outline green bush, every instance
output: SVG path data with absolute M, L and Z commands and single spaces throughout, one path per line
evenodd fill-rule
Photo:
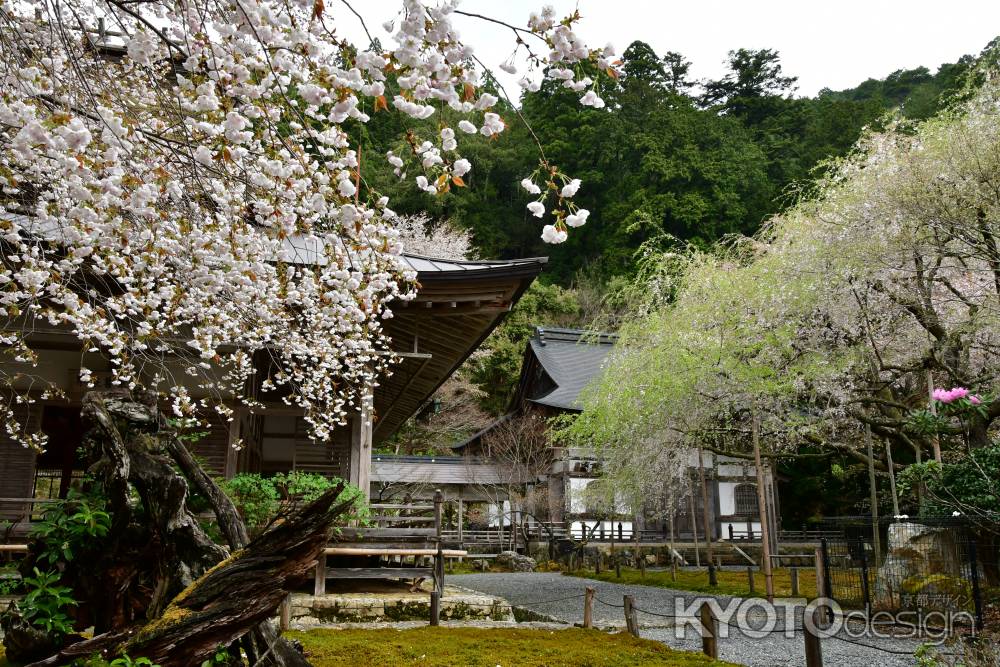
M 24 585 L 27 593 L 18 605 L 25 620 L 52 635 L 67 635 L 73 632 L 73 623 L 67 613 L 68 607 L 76 606 L 77 602 L 71 595 L 71 588 L 59 585 L 60 576 L 58 572 L 41 572 L 36 566 L 33 570 L 35 577 L 24 577 Z
M 96 494 L 86 495 L 72 489 L 68 498 L 50 505 L 43 515 L 42 519 L 33 526 L 31 536 L 41 544 L 41 549 L 38 554 L 38 561 L 50 565 L 54 565 L 61 561 L 68 562 L 85 550 L 99 547 L 100 540 L 106 536 L 111 524 L 111 516 L 105 509 L 105 500 Z
M 278 492 L 272 480 L 257 474 L 240 474 L 221 483 L 222 490 L 230 497 L 251 531 L 259 529 L 269 523 L 277 514 L 280 508 Z
M 259 531 L 281 514 L 287 514 L 315 500 L 342 481 L 336 478 L 330 479 L 317 474 L 293 471 L 266 477 L 256 474 L 243 473 L 221 483 L 222 490 L 232 499 L 251 531 Z M 352 500 L 354 504 L 354 517 L 364 518 L 367 514 L 361 492 L 357 487 L 347 484 L 337 500 Z

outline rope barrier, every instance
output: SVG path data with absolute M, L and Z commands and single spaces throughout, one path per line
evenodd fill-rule
M 829 635 L 829 638 L 837 639 L 844 642 L 858 646 L 879 651 L 890 654 L 897 655 L 913 656 L 915 651 L 902 651 L 880 647 L 878 646 L 856 641 L 836 634 L 834 635 Z M 943 656 L 956 656 L 959 654 L 953 653 L 941 654 Z
M 777 627 L 769 630 L 765 630 L 762 628 L 758 629 L 748 626 L 749 627 L 744 627 L 730 623 L 725 624 L 729 627 L 740 630 L 744 632 L 751 632 L 768 634 L 789 633 L 796 634 L 799 630 L 796 628 Z
M 623 609 L 625 604 L 617 604 L 608 602 L 603 600 L 595 595 L 594 600 L 609 607 L 615 608 L 619 608 Z
M 632 607 L 638 612 L 654 616 L 665 618 L 674 618 L 672 619 L 683 618 L 675 614 L 666 614 L 655 612 L 645 610 L 635 606 Z M 693 617 L 684 617 L 685 618 L 695 618 Z
M 550 600 L 544 600 L 532 602 L 509 602 L 513 606 L 536 606 L 546 604 L 548 604 L 582 598 L 586 595 L 582 593 L 574 595 Z

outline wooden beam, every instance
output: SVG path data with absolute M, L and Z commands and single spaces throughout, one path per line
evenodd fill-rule
M 381 555 L 392 556 L 433 556 L 437 554 L 437 548 L 383 548 L 361 547 L 329 547 L 324 550 L 325 555 L 350 556 L 377 556 Z M 444 549 L 441 554 L 446 557 L 463 557 L 468 556 L 468 551 L 462 550 Z
M 349 472 L 350 482 L 359 488 L 367 502 L 370 498 L 370 485 L 372 450 L 372 396 L 370 394 L 362 399 L 361 409 L 352 421 L 352 430 L 349 459 Z M 427 360 L 422 363 L 426 364 Z
M 390 579 L 397 578 L 406 579 L 431 578 L 433 574 L 433 569 L 424 567 L 400 568 L 326 568 L 326 578 L 349 579 Z

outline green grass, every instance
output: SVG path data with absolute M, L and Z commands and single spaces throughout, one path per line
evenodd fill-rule
M 739 597 L 765 597 L 765 579 L 762 572 L 755 570 L 755 593 L 751 596 L 746 570 L 734 571 L 722 570 L 717 572 L 718 586 L 713 587 L 708 584 L 708 574 L 706 569 L 692 570 L 679 568 L 675 581 L 670 571 L 647 571 L 644 578 L 639 570 L 622 568 L 620 578 L 616 577 L 615 569 L 603 570 L 598 576 L 591 570 L 586 571 L 580 570 L 564 574 L 607 582 L 650 586 Z M 785 567 L 773 570 L 773 576 L 775 595 L 779 597 L 791 597 L 791 579 L 790 570 Z M 814 598 L 816 594 L 815 572 L 810 569 L 799 569 L 799 593 L 801 597 Z
M 636 638 L 624 633 L 610 635 L 596 630 L 573 629 L 553 630 L 506 628 L 489 629 L 445 627 L 422 627 L 408 630 L 381 629 L 367 630 L 317 630 L 285 633 L 287 637 L 300 640 L 304 645 L 307 657 L 315 667 L 401 667 L 407 665 L 426 667 L 513 667 L 621 667 L 641 665 L 720 667 L 732 664 L 711 660 L 701 654 L 673 650 L 657 642 Z
M 318 630 L 285 633 L 287 638 L 300 640 L 313 667 L 401 667 L 411 665 L 423 667 L 605 667 L 629 667 L 637 665 L 655 665 L 675 667 L 735 667 L 730 663 L 711 660 L 702 654 L 675 650 L 655 641 L 636 638 L 625 633 L 609 634 L 596 630 L 573 628 L 558 630 L 507 628 L 490 629 L 449 627 L 423 627 L 409 630 L 382 629 Z M 14 667 L 4 657 L 0 646 L 0 667 Z
M 287 638 L 300 640 L 305 648 L 306 656 L 315 667 L 401 667 L 409 665 L 424 667 L 600 667 L 630 667 L 636 665 L 656 665 L 676 667 L 733 667 L 731 663 L 713 661 L 701 654 L 674 650 L 658 642 L 636 638 L 624 633 L 612 634 L 577 628 L 557 630 L 506 628 L 491 629 L 469 628 L 422 627 L 408 630 L 381 629 L 319 630 L 286 633 Z M 5 659 L 0 646 L 0 667 L 14 667 Z

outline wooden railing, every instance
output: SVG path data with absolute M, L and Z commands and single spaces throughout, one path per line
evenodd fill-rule
M 335 541 L 322 552 L 315 573 L 314 595 L 325 595 L 327 579 L 404 579 L 414 581 L 411 590 L 415 592 L 424 579 L 432 579 L 432 623 L 439 610 L 439 603 L 444 587 L 444 558 L 467 556 L 468 552 L 460 548 L 443 529 L 442 514 L 443 494 L 436 490 L 432 504 L 372 504 L 368 525 L 340 528 Z M 364 557 L 378 561 L 378 566 L 362 567 L 330 567 L 327 560 L 331 558 Z M 430 568 L 420 562 L 430 559 Z M 395 562 L 387 565 L 386 560 Z
M 55 499 L 23 498 L 12 497 L 1 497 L 0 502 L 0 543 L 6 543 L 14 541 L 23 541 L 30 531 L 30 525 L 32 521 L 36 521 L 40 519 L 46 505 L 50 505 L 59 501 Z

